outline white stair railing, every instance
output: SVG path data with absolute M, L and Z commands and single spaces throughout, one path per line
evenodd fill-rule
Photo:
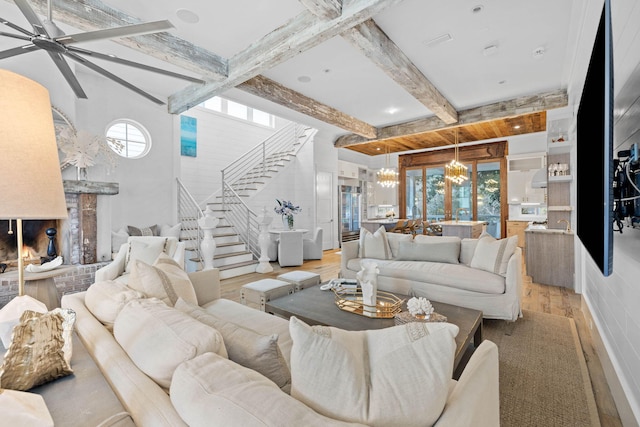
M 200 262 L 200 245 L 202 237 L 202 231 L 198 224 L 198 220 L 205 215 L 201 208 L 179 178 L 177 178 L 178 213 L 178 217 L 182 223 L 181 234 L 181 240 L 185 240 L 192 243 L 187 245 L 187 249 L 193 251 L 196 256 L 197 262 Z

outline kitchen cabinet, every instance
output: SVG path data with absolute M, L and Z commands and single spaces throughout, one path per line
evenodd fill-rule
M 508 188 L 507 195 L 509 204 L 521 204 L 526 203 L 542 205 L 546 203 L 546 192 L 544 188 L 533 188 L 531 184 L 534 175 L 541 169 L 546 167 L 545 153 L 540 152 L 509 156 L 507 164 L 508 166 Z
M 528 226 L 529 222 L 520 220 L 507 220 L 506 231 L 506 237 L 518 236 L 518 246 L 523 249 L 525 248 L 525 230 Z
M 527 274 L 532 277 L 532 281 L 535 283 L 564 287 L 574 289 L 574 236 L 572 232 L 568 232 L 560 229 L 548 229 L 544 230 L 525 230 L 526 248 L 526 256 Z
M 433 223 L 442 227 L 442 236 L 456 236 L 461 238 L 478 238 L 486 227 L 487 223 L 484 221 L 459 221 L 452 220 L 448 221 L 442 221 Z
M 346 178 L 359 179 L 359 168 L 357 164 L 352 163 L 344 161 L 338 160 L 338 176 Z

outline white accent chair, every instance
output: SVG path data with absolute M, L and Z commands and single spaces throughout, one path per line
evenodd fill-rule
M 323 253 L 323 229 L 318 227 L 315 230 L 313 238 L 303 239 L 303 260 L 317 260 L 322 259 Z
M 299 266 L 303 264 L 303 231 L 284 231 L 280 233 L 278 248 L 278 262 L 281 267 L 290 266 Z
M 179 241 L 174 237 L 148 236 L 130 236 L 126 243 L 122 244 L 114 260 L 109 264 L 97 270 L 95 274 L 95 282 L 99 282 L 109 280 L 115 280 L 126 283 L 128 282 L 128 273 L 131 271 L 132 261 L 138 259 L 143 261 L 150 265 L 154 263 L 160 253 L 163 252 L 172 258 L 184 269 L 185 251 L 185 243 Z

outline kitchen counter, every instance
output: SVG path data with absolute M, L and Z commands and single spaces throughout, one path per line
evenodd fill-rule
M 442 226 L 442 236 L 457 236 L 461 238 L 478 238 L 486 227 L 487 221 L 466 221 L 462 220 L 458 221 L 452 220 L 448 220 L 444 221 L 440 221 L 433 224 Z
M 387 231 L 391 229 L 396 225 L 398 221 L 402 220 L 406 221 L 406 219 L 391 218 L 385 219 L 379 219 L 369 219 L 361 221 L 361 226 L 366 229 L 373 233 L 378 230 L 381 225 L 384 226 Z
M 525 232 L 527 252 L 526 257 L 527 274 L 532 277 L 533 282 L 542 284 L 565 287 L 574 290 L 574 231 L 568 232 L 564 229 L 527 229 Z

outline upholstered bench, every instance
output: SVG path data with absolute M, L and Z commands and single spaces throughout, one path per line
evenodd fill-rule
M 286 281 L 275 279 L 263 279 L 243 285 L 240 290 L 240 299 L 241 303 L 246 305 L 248 301 L 259 305 L 261 311 L 265 311 L 265 305 L 267 301 L 293 293 L 294 289 L 294 285 Z
M 316 273 L 298 270 L 288 272 L 277 276 L 277 279 L 288 282 L 294 285 L 294 291 L 297 292 L 302 290 L 308 287 L 313 286 L 320 284 L 321 280 L 320 275 Z

